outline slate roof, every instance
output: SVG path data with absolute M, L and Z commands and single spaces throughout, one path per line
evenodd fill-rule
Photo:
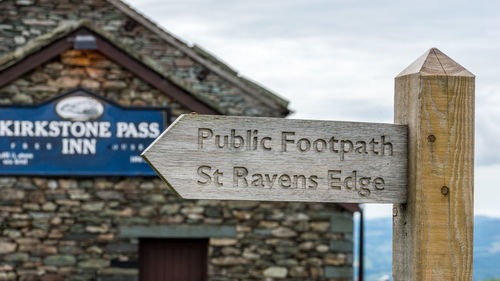
M 199 46 L 195 45 L 191 47 L 162 28 L 144 15 L 140 13 L 129 5 L 120 0 L 107 0 L 107 1 L 126 14 L 138 22 L 145 26 L 150 30 L 166 41 L 179 49 L 195 60 L 209 69 L 220 75 L 229 81 L 235 84 L 244 90 L 250 92 L 258 97 L 269 99 L 287 109 L 289 103 L 288 101 L 258 84 L 240 75 L 234 70 L 219 59 L 208 53 Z
M 159 37 L 182 52 L 188 57 L 225 81 L 238 89 L 237 94 L 244 96 L 246 100 L 250 99 L 259 104 L 268 108 L 267 112 L 276 112 L 272 115 L 284 117 L 289 114 L 288 101 L 256 83 L 240 75 L 226 64 L 197 45 L 191 47 L 172 35 L 138 12 L 120 0 L 105 0 L 109 3 Z M 150 57 L 139 52 L 133 48 L 120 42 L 119 38 L 86 20 L 79 21 L 67 21 L 46 33 L 30 40 L 25 44 L 0 57 L 0 72 L 6 69 L 58 39 L 81 27 L 85 27 L 101 35 L 128 54 L 146 65 L 163 76 L 170 81 L 212 108 L 220 114 L 231 114 L 230 105 L 223 103 L 209 93 L 201 91 L 177 76 Z M 259 115 L 258 110 L 254 115 Z

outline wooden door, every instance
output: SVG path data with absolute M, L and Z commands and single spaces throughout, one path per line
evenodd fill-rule
M 207 281 L 207 271 L 208 239 L 141 239 L 139 247 L 139 269 L 140 281 Z

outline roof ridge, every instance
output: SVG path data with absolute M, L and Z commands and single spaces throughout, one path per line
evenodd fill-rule
M 17 47 L 15 49 L 0 56 L 0 72 L 7 68 L 14 64 L 20 59 L 24 57 L 29 54 L 33 53 L 40 49 L 47 44 L 62 37 L 63 37 L 71 31 L 85 24 L 85 21 L 79 20 L 81 21 L 67 21 L 64 25 L 60 25 L 46 33 L 40 35 L 29 41 L 25 44 Z
M 209 60 L 213 63 L 221 67 L 228 72 L 234 75 L 238 75 L 238 71 L 234 69 L 226 63 L 221 59 L 217 57 L 209 51 L 200 46 L 195 43 L 191 48 L 201 56 Z

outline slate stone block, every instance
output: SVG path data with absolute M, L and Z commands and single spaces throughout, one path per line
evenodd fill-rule
M 325 277 L 328 278 L 352 278 L 353 274 L 353 268 L 351 267 L 342 267 L 326 266 L 325 269 Z
M 351 233 L 353 232 L 353 216 L 351 213 L 345 212 L 341 212 L 337 213 L 332 213 L 332 214 L 330 218 L 331 223 L 329 224 L 331 225 L 330 230 L 333 233 L 342 233 L 346 232 Z
M 353 246 L 352 242 L 344 240 L 331 240 L 330 243 L 330 249 L 335 252 L 352 252 L 353 250 Z

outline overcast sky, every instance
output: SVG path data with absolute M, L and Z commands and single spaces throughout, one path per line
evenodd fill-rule
M 290 101 L 290 108 L 296 112 L 289 118 L 378 122 L 393 123 L 393 111 L 394 77 L 429 48 L 436 47 L 476 75 L 476 126 L 475 213 L 500 217 L 500 188 L 495 179 L 500 170 L 500 69 L 500 1 L 492 0 L 465 1 L 461 0 L 422 1 L 290 0 L 126 0 L 136 9 L 190 45 L 197 44 L 230 65 L 242 75 L 257 82 Z M 391 206 L 368 205 L 366 215 L 370 217 L 391 216 Z

